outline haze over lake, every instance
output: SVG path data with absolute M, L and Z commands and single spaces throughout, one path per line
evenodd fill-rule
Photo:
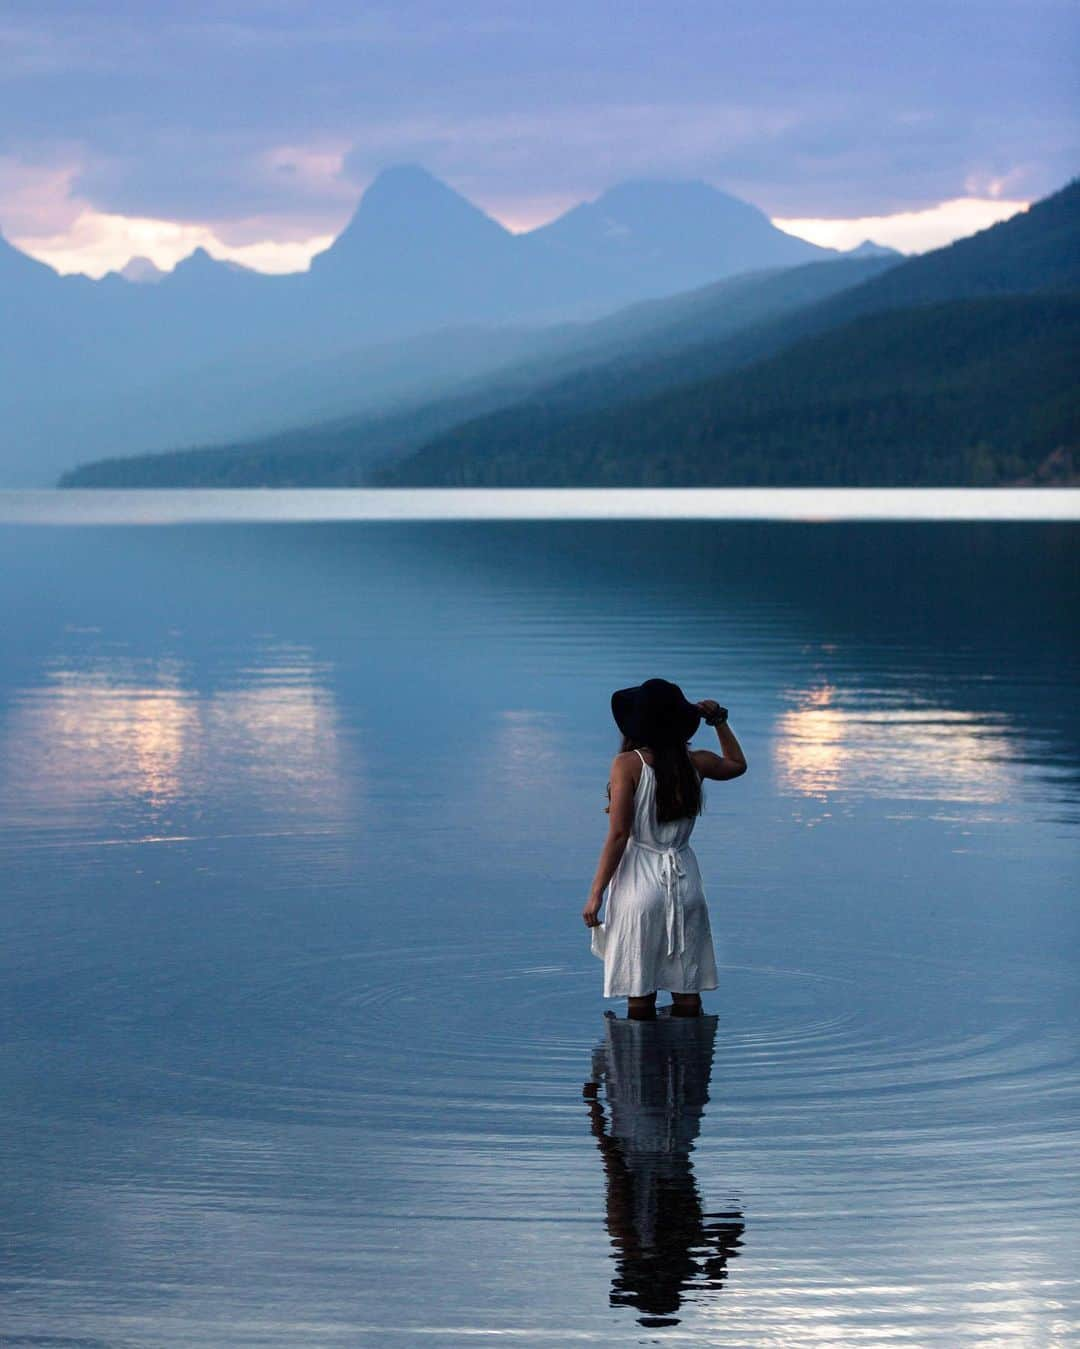
M 493 1337 L 531 1345 L 1066 1344 L 1077 1331 L 1076 857 L 1080 804 L 1076 523 L 553 519 L 0 525 L 0 866 L 2 874 L 4 1246 L 0 1315 L 7 1343 L 127 1346 L 465 1345 Z M 722 974 L 701 1024 L 633 1027 L 608 1021 L 580 912 L 606 826 L 604 786 L 618 739 L 607 707 L 611 690 L 658 674 L 724 703 L 751 765 L 745 779 L 712 784 L 695 834 Z

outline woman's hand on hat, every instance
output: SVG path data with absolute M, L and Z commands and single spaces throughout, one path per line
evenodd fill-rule
M 720 712 L 720 705 L 715 700 L 709 699 L 705 699 L 697 701 L 696 706 L 701 710 L 703 718 L 708 722 Z

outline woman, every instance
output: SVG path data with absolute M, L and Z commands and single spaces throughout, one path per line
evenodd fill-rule
M 688 842 L 702 804 L 701 779 L 725 780 L 742 775 L 748 767 L 740 745 L 727 723 L 727 711 L 712 700 L 689 703 L 678 686 L 658 678 L 612 694 L 612 714 L 623 736 L 621 751 L 613 759 L 609 788 L 609 829 L 582 917 L 592 932 L 592 950 L 604 960 L 604 997 L 628 997 L 628 1015 L 635 1020 L 655 1018 L 658 989 L 673 993 L 672 1014 L 693 1016 L 701 1013 L 700 991 L 717 987 L 716 967 L 708 912 L 697 860 Z M 688 748 L 702 718 L 716 729 L 722 754 Z M 607 906 L 603 925 L 598 914 L 606 898 Z

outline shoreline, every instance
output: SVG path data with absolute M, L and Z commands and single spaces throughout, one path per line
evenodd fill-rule
M 818 522 L 850 520 L 973 521 L 1080 521 L 1080 487 L 1021 487 L 877 488 L 848 487 L 740 488 L 215 488 L 68 488 L 0 489 L 0 524 L 45 524 L 58 525 L 354 521 L 671 520 L 760 520 Z

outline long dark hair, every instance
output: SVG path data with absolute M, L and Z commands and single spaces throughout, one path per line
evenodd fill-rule
M 656 783 L 656 817 L 659 823 L 700 815 L 703 802 L 701 781 L 686 742 L 675 739 L 656 739 L 651 743 L 639 742 L 624 734 L 621 747 L 622 752 L 643 748 L 652 750 Z

